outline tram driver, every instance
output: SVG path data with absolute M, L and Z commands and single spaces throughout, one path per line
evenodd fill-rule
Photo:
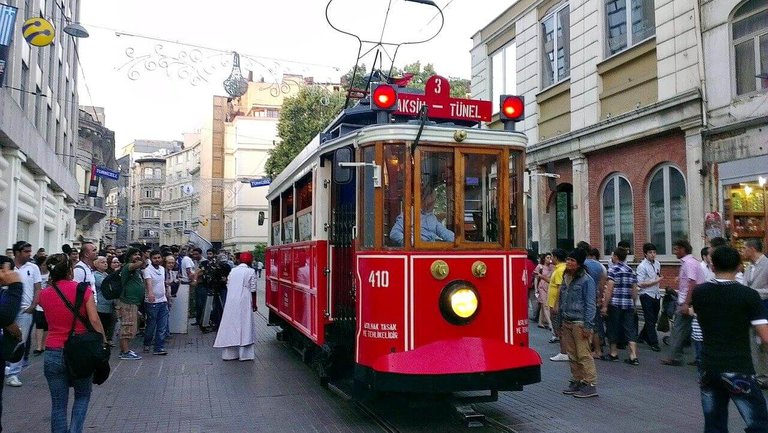
M 434 213 L 434 209 L 436 201 L 436 190 L 430 185 L 423 185 L 421 191 L 421 203 L 420 224 L 421 240 L 431 242 L 438 241 L 453 242 L 455 237 L 454 232 L 445 227 L 445 226 Z M 390 231 L 389 239 L 396 244 L 403 246 L 404 232 L 403 216 L 402 212 L 398 216 L 395 223 Z

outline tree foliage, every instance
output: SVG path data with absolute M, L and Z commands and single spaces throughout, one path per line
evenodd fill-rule
M 295 97 L 284 99 L 278 123 L 278 134 L 280 141 L 270 153 L 269 158 L 266 163 L 265 170 L 268 177 L 273 178 L 277 176 L 306 145 L 313 138 L 339 113 L 344 102 L 344 96 L 338 93 L 332 93 L 316 87 L 303 87 Z
M 432 63 L 428 63 L 422 67 L 422 63 L 418 61 L 410 64 L 406 64 L 403 68 L 394 67 L 392 73 L 392 77 L 400 77 L 406 73 L 410 73 L 414 74 L 407 87 L 423 90 L 428 79 L 433 75 L 437 74 Z M 448 77 L 451 88 L 451 97 L 465 98 L 470 92 L 470 80 L 456 77 Z M 367 83 L 366 76 L 368 72 L 365 64 L 360 64 L 355 75 L 352 87 L 356 89 L 366 89 Z M 342 76 L 341 82 L 345 89 L 349 89 L 349 84 L 352 80 L 354 67 Z M 387 70 L 383 70 L 385 74 L 390 72 Z

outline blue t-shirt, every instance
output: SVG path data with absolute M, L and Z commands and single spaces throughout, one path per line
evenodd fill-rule
M 601 277 L 606 271 L 602 264 L 596 260 L 592 259 L 586 259 L 584 263 L 585 268 L 587 273 L 591 276 L 596 286 L 599 284 Z M 597 286 L 597 291 L 598 293 L 603 289 Z

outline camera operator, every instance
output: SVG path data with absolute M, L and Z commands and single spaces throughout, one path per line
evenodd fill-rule
M 213 308 L 211 314 L 211 322 L 216 329 L 220 323 L 226 298 L 227 284 L 227 278 L 231 270 L 226 253 L 221 253 L 209 261 L 203 270 L 202 278 L 210 296 L 213 295 Z

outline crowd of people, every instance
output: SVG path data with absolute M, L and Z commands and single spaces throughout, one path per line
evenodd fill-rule
M 254 321 L 256 280 L 265 266 L 249 252 L 232 254 L 209 249 L 204 259 L 202 249 L 190 246 L 164 246 L 154 250 L 138 243 L 122 249 L 108 246 L 101 251 L 91 242 L 83 242 L 78 249 L 64 244 L 61 252 L 49 255 L 43 247 L 32 256 L 33 247 L 27 241 L 17 241 L 0 259 L 0 322 L 4 349 L 0 353 L 0 359 L 5 365 L 5 379 L 0 382 L 0 420 L 2 416 L 2 386 L 22 387 L 23 370 L 30 365 L 30 357 L 43 356 L 44 375 L 48 383 L 52 401 L 51 432 L 82 432 L 91 392 L 92 378 L 72 379 L 68 375 L 63 349 L 71 333 L 80 334 L 87 331 L 86 323 L 75 318 L 86 318 L 93 330 L 103 335 L 105 345 L 119 347 L 118 359 L 129 361 L 142 359 L 142 355 L 131 349 L 137 337 L 141 339 L 142 353 L 160 356 L 168 355 L 166 344 L 174 333 L 187 333 L 188 317 L 195 317 L 195 325 L 204 333 L 218 330 L 215 346 L 223 349 L 222 359 L 253 360 L 256 329 Z M 23 354 L 17 362 L 10 362 L 5 347 L 14 344 Z M 80 304 L 76 303 L 77 288 L 82 283 L 88 284 Z M 69 421 L 67 413 L 70 387 L 74 389 L 74 401 Z M 119 296 L 109 295 L 108 287 L 120 287 Z
M 640 365 L 637 343 L 646 343 L 652 351 L 660 352 L 658 329 L 671 321 L 669 355 L 660 362 L 667 366 L 684 366 L 684 348 L 690 343 L 694 350 L 694 358 L 688 365 L 697 365 L 706 432 L 728 432 L 728 403 L 733 399 L 750 432 L 768 432 L 768 411 L 762 389 L 768 389 L 768 258 L 759 239 L 748 239 L 742 253 L 731 247 L 724 238 L 714 238 L 701 252 L 701 261 L 693 257 L 691 244 L 682 238 L 674 243 L 673 252 L 680 261 L 679 272 L 672 285 L 661 288 L 664 281 L 655 244 L 643 244 L 643 259 L 635 269 L 627 265 L 630 244 L 621 241 L 613 251 L 607 269 L 599 262 L 600 252 L 581 241 L 570 254 L 560 248 L 541 255 L 534 269 L 531 289 L 537 302 L 535 320 L 540 328 L 549 329 L 552 334 L 550 343 L 560 343 L 560 352 L 549 359 L 553 361 L 569 361 L 572 377 L 563 393 L 580 398 L 597 397 L 597 372 L 595 358 L 609 362 L 619 361 L 619 349 L 626 348 L 628 352 L 624 362 L 633 366 Z M 639 329 L 638 308 L 643 310 L 643 328 Z

